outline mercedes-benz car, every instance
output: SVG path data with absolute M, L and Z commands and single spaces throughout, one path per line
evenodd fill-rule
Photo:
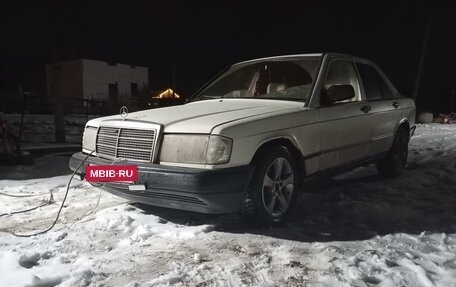
M 280 56 L 246 61 L 230 66 L 202 88 L 184 105 L 142 111 L 93 119 L 86 123 L 81 152 L 72 155 L 69 165 L 80 177 L 84 177 L 84 166 L 92 164 L 100 165 L 123 164 L 137 165 L 139 174 L 135 183 L 107 182 L 100 187 L 109 192 L 136 202 L 165 207 L 213 214 L 239 212 L 245 219 L 270 224 L 285 221 L 299 194 L 305 190 L 305 180 L 364 164 L 375 163 L 381 176 L 395 176 L 401 174 L 406 167 L 408 144 L 415 127 L 415 101 L 401 95 L 380 69 L 369 60 L 348 55 L 327 53 Z

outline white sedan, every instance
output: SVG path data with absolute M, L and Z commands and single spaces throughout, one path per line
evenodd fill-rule
M 340 54 L 305 54 L 264 58 L 239 63 L 231 66 L 206 85 L 185 105 L 143 111 L 94 119 L 86 123 L 82 152 L 74 154 L 70 161 L 70 168 L 84 178 L 84 167 L 89 164 L 106 165 L 125 163 L 136 165 L 140 174 L 135 183 L 109 182 L 100 187 L 112 193 L 136 202 L 179 209 L 208 213 L 238 212 L 248 220 L 269 224 L 285 221 L 306 179 L 326 175 L 367 163 L 376 163 L 381 176 L 396 176 L 404 171 L 407 159 L 408 143 L 414 131 L 415 113 L 414 101 L 401 95 L 376 65 L 366 59 Z

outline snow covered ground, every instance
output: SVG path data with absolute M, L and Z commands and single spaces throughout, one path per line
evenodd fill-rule
M 394 179 L 380 179 L 373 166 L 363 167 L 307 188 L 287 226 L 276 228 L 254 228 L 246 226 L 234 215 L 213 216 L 128 204 L 124 200 L 98 190 L 84 182 L 73 182 L 61 219 L 51 232 L 31 238 L 19 238 L 7 233 L 0 233 L 0 286 L 7 286 L 191 286 L 456 286 L 456 125 L 418 125 L 415 137 L 411 140 L 408 170 L 405 175 Z M 0 214 L 7 213 L 40 205 L 42 200 L 47 200 L 51 190 L 56 203 L 25 213 L 0 217 L 0 229 L 23 234 L 43 230 L 51 224 L 61 202 L 69 175 L 47 178 L 23 180 L 0 180 L 0 192 L 10 195 L 38 195 L 34 197 L 15 197 L 0 195 Z

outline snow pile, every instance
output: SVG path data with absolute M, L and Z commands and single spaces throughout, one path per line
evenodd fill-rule
M 276 228 L 254 228 L 246 226 L 235 215 L 213 216 L 128 204 L 122 199 L 100 191 L 84 182 L 73 182 L 61 219 L 51 232 L 31 238 L 19 238 L 7 233 L 0 233 L 0 280 L 2 286 L 170 286 L 428 286 L 456 286 L 456 161 L 456 126 L 431 124 L 419 126 L 411 143 L 408 171 L 403 176 L 393 179 L 382 179 L 377 176 L 373 166 L 363 167 L 306 188 L 307 193 L 301 198 L 288 226 Z M 54 203 L 29 212 L 0 217 L 0 229 L 13 231 L 22 234 L 42 230 L 51 224 L 62 200 L 69 175 L 20 181 L 0 180 L 0 192 L 12 195 L 37 195 L 33 197 L 1 197 L 0 214 L 12 212 L 39 205 L 53 193 Z

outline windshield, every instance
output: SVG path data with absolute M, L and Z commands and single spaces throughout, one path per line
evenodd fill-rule
M 308 99 L 318 70 L 319 62 L 319 58 L 310 58 L 306 59 L 271 61 L 266 61 L 236 65 L 232 67 L 213 81 L 196 96 L 192 100 L 198 100 L 220 98 L 253 98 L 304 101 Z

